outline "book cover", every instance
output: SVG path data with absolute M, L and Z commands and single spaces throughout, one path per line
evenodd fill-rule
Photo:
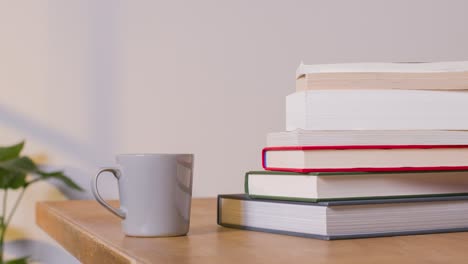
M 438 149 L 468 149 L 468 145 L 348 145 L 344 146 L 291 146 L 271 147 L 267 147 L 262 150 L 262 165 L 265 170 L 274 171 L 283 171 L 303 173 L 318 172 L 376 172 L 380 171 L 384 172 L 399 171 L 439 171 L 462 170 L 468 170 L 468 159 L 466 164 L 453 166 L 454 165 L 446 165 L 442 164 L 439 166 L 400 166 L 396 165 L 391 167 L 381 167 L 377 166 L 361 167 L 345 167 L 347 166 L 332 168 L 310 167 L 295 167 L 297 168 L 276 167 L 268 165 L 267 158 L 268 153 L 282 151 L 286 152 L 289 151 L 302 151 L 306 152 L 311 151 L 331 150 L 335 151 L 348 150 L 414 150 L 421 149 L 419 150 Z

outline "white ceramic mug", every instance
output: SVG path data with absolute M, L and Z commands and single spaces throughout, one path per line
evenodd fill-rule
M 173 236 L 186 235 L 189 230 L 193 172 L 193 154 L 123 154 L 116 156 L 117 166 L 101 168 L 91 182 L 91 188 L 94 196 L 98 202 L 115 215 L 123 219 L 122 226 L 125 234 L 131 236 Z M 120 208 L 111 207 L 100 195 L 98 189 L 98 179 L 102 172 L 111 172 L 118 181 L 120 200 Z

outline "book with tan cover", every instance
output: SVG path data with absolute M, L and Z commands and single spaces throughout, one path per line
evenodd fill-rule
M 296 75 L 296 91 L 300 91 L 322 89 L 392 89 L 415 90 L 468 90 L 468 61 L 459 61 L 457 62 L 398 63 L 356 63 L 334 64 L 308 65 L 301 64 L 297 70 Z

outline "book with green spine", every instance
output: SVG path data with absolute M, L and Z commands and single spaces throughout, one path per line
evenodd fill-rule
M 373 199 L 422 197 L 468 195 L 468 171 L 432 171 L 410 172 L 367 172 L 311 173 L 305 174 L 301 173 L 270 171 L 250 171 L 245 174 L 245 193 L 252 198 L 298 201 L 307 201 L 311 202 L 339 200 Z

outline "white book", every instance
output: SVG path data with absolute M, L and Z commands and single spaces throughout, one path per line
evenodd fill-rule
M 296 129 L 313 130 L 468 130 L 468 93 L 460 91 L 396 90 L 310 90 L 291 94 L 286 97 L 286 130 L 291 131 Z
M 468 170 L 468 146 L 443 146 L 424 148 L 417 146 L 403 146 L 387 147 L 373 146 L 365 147 L 361 146 L 357 147 L 354 146 L 348 147 L 339 146 L 335 148 L 311 146 L 312 147 L 289 147 L 277 149 L 273 148 L 265 148 L 263 156 L 263 165 L 265 170 L 280 171 L 288 171 L 305 173 L 310 172 L 339 172 L 362 171 L 413 171 L 436 170 Z
M 334 146 L 357 145 L 468 145 L 468 131 L 444 130 L 305 130 L 299 129 L 295 131 L 267 133 L 267 147 L 278 146 Z
M 269 171 L 253 171 L 247 173 L 245 179 L 245 192 L 252 198 L 274 199 L 281 200 L 314 201 L 360 199 L 427 196 L 468 195 L 468 171 L 433 171 L 411 172 L 369 172 L 313 173 L 308 174 L 287 172 Z

